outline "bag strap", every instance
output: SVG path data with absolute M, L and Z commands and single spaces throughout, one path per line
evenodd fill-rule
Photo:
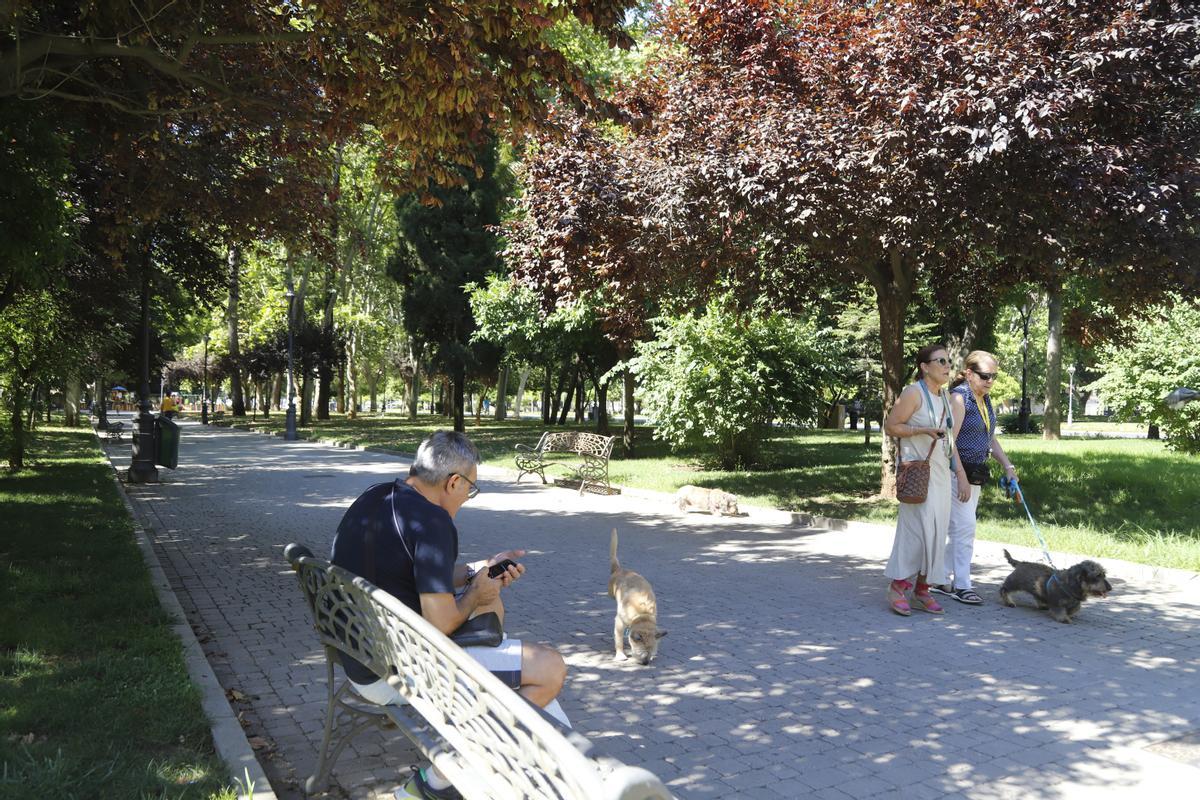
M 943 401 L 942 414 L 936 426 L 940 429 L 945 422 L 948 403 L 943 395 L 939 392 L 939 396 Z M 918 382 L 925 396 L 928 400 L 932 413 L 933 407 L 932 396 L 929 392 L 923 379 L 919 379 Z M 931 459 L 932 453 L 938 442 L 937 437 L 932 437 L 933 439 L 926 457 L 923 461 L 927 462 Z

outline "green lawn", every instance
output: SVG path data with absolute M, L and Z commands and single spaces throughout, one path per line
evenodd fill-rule
M 1066 439 L 1049 443 L 1035 436 L 1006 435 L 1003 440 L 1017 467 L 1033 513 L 1053 549 L 1200 571 L 1200 459 L 1174 454 L 1160 442 L 1137 439 Z M 687 483 L 720 487 L 738 495 L 744 503 L 843 518 L 888 522 L 895 519 L 896 503 L 878 498 L 879 433 L 873 432 L 871 446 L 864 446 L 861 432 L 785 431 L 765 447 L 767 468 L 750 472 L 725 472 L 705 468 L 703 453 L 671 453 L 663 444 L 652 440 L 649 429 L 639 429 L 636 460 L 614 459 L 609 470 L 615 484 L 670 492 Z M 392 414 L 350 420 L 337 415 L 299 433 L 353 444 L 384 446 L 411 453 L 424 435 L 449 423 L 442 417 L 423 416 L 414 422 Z M 498 422 L 468 418 L 466 430 L 479 447 L 487 465 L 510 467 L 515 443 L 535 443 L 542 428 L 540 420 Z M 995 486 L 988 486 L 980 503 L 980 538 L 1033 546 L 1037 542 L 1022 508 L 1006 501 Z M 266 420 L 238 422 L 262 429 L 283 430 L 282 414 Z
M 133 536 L 128 514 L 111 479 L 111 471 L 87 429 L 43 428 L 36 432 L 27 456 L 30 467 L 18 473 L 0 473 L 0 508 L 4 509 L 3 533 L 0 537 L 0 755 L 0 798 L 97 798 L 235 798 L 225 770 L 212 748 L 209 724 L 201 710 L 199 694 L 186 673 L 179 645 L 159 604 Z

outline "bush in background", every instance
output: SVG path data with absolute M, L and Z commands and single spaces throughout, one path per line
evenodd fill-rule
M 819 387 L 835 363 L 833 339 L 810 321 L 759 309 L 737 310 L 727 297 L 711 301 L 701 313 L 662 318 L 655 322 L 656 338 L 639 345 L 632 366 L 642 385 L 643 409 L 655 423 L 655 436 L 676 449 L 687 446 L 711 450 L 724 470 L 744 468 L 757 464 L 761 442 L 769 435 L 771 423 L 813 424 L 822 408 Z

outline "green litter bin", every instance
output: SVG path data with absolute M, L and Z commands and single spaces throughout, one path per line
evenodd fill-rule
M 160 415 L 155 418 L 153 438 L 154 442 L 155 464 L 172 469 L 177 468 L 180 433 L 180 427 L 171 420 Z

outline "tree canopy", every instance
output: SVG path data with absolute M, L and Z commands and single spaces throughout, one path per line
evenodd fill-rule
M 1021 280 L 1049 281 L 1072 269 L 1090 271 L 1112 306 L 1144 303 L 1170 289 L 1200 290 L 1194 264 L 1200 181 L 1194 154 L 1200 147 L 1200 24 L 1184 2 L 905 2 L 873 5 L 777 0 L 698 0 L 669 6 L 660 57 L 620 100 L 636 121 L 625 134 L 608 135 L 580 121 L 566 142 L 544 141 L 529 167 L 523 218 L 511 225 L 509 255 L 520 275 L 551 297 L 604 288 L 620 298 L 609 311 L 616 326 L 650 298 L 690 293 L 694 302 L 730 287 L 747 300 L 764 295 L 784 306 L 800 307 L 828 285 L 866 280 L 875 290 L 880 320 L 885 407 L 898 395 L 904 379 L 906 311 L 916 292 L 926 291 L 947 303 L 988 297 Z M 884 490 L 889 490 L 891 456 L 885 439 Z

